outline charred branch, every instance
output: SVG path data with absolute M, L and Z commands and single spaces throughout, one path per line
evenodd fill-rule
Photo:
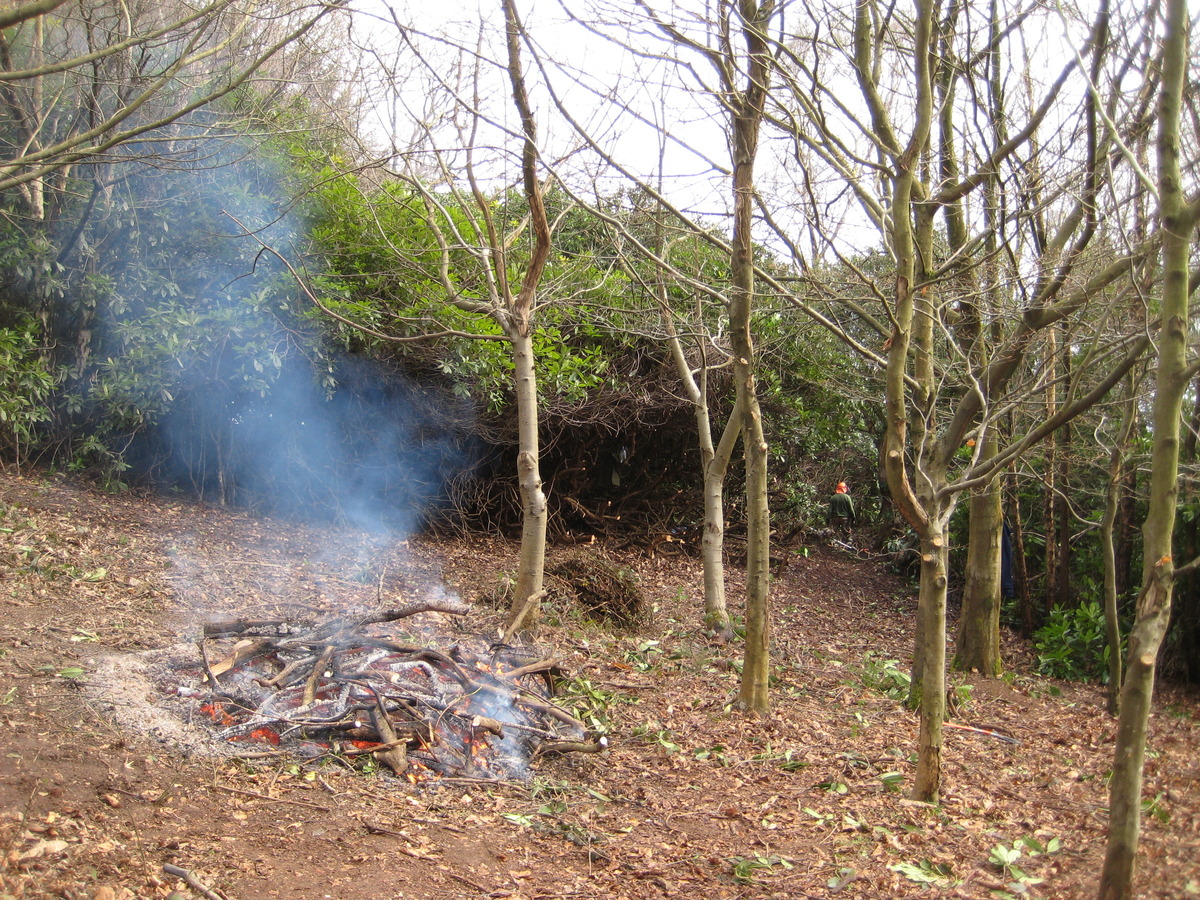
M 308 758 L 334 754 L 350 759 L 372 756 L 398 776 L 414 780 L 438 776 L 484 778 L 524 778 L 530 762 L 541 754 L 603 751 L 608 741 L 591 733 L 584 723 L 553 701 L 555 683 L 564 673 L 555 658 L 522 658 L 521 649 L 500 643 L 475 649 L 459 644 L 445 652 L 360 630 L 428 611 L 465 612 L 457 602 L 416 602 L 364 616 L 308 626 L 273 620 L 245 620 L 211 623 L 202 632 L 209 641 L 239 637 L 235 643 L 212 653 L 202 639 L 194 677 L 209 689 L 200 708 L 212 721 L 219 739 L 254 746 L 248 756 L 267 748 Z

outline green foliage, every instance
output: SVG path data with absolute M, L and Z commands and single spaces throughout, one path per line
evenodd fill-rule
M 757 883 L 757 875 L 762 872 L 771 871 L 778 867 L 787 870 L 794 869 L 794 863 L 789 859 L 775 855 L 766 856 L 757 855 L 750 857 L 732 857 L 727 860 L 732 866 L 732 874 L 735 884 L 750 885 Z
M 500 299 L 488 255 L 466 247 L 487 241 L 475 220 L 476 210 L 462 206 L 457 195 L 438 195 L 436 213 L 413 187 L 394 183 L 371 189 L 354 176 L 336 173 L 306 155 L 303 148 L 293 148 L 296 164 L 311 168 L 318 185 L 309 198 L 310 245 L 332 275 L 313 283 L 322 305 L 342 319 L 338 321 L 316 310 L 311 315 L 346 349 L 366 348 L 376 355 L 397 357 L 414 366 L 432 368 L 448 379 L 459 397 L 473 399 L 491 413 L 501 413 L 510 401 L 513 364 L 510 351 L 492 311 Z M 533 335 L 539 394 L 543 404 L 577 406 L 608 379 L 610 363 L 605 346 L 610 334 L 567 304 L 541 306 Z M 565 284 L 569 292 L 587 297 L 590 285 L 605 279 L 590 263 L 580 241 L 569 234 L 559 241 L 577 247 L 573 254 L 561 253 L 549 262 L 545 282 Z M 495 210 L 510 228 L 518 223 L 525 207 L 519 193 L 497 196 Z M 524 237 L 509 249 L 507 276 L 512 287 L 520 283 Z M 444 258 L 436 229 L 458 237 L 459 248 L 446 248 Z M 431 335 L 424 340 L 396 344 L 383 339 L 382 334 L 402 338 Z M 567 226 L 581 222 L 578 216 L 568 219 Z
M 728 756 L 725 747 L 721 745 L 716 745 L 709 748 L 702 748 L 698 749 L 693 752 L 693 757 L 699 761 L 710 761 L 721 767 L 728 767 L 735 764 Z
M 894 700 L 903 701 L 907 699 L 911 684 L 911 675 L 899 668 L 898 660 L 881 658 L 869 651 L 864 656 L 860 677 L 863 686 L 877 691 Z
M 1170 813 L 1163 802 L 1164 798 L 1164 794 L 1160 792 L 1153 797 L 1144 797 L 1141 801 L 1141 810 L 1143 817 L 1152 818 L 1161 824 L 1167 824 L 1170 820 Z
M 630 736 L 648 745 L 657 745 L 668 755 L 674 755 L 682 752 L 681 746 L 676 742 L 674 733 L 657 721 L 651 721 L 635 726 L 631 731 Z
M 558 702 L 598 735 L 609 734 L 612 730 L 611 716 L 613 708 L 619 704 L 636 702 L 633 699 L 598 686 L 585 677 L 578 676 L 557 682 Z
M 936 888 L 951 888 L 961 883 L 961 879 L 954 876 L 952 868 L 948 864 L 932 862 L 928 859 L 922 859 L 917 863 L 900 863 L 889 865 L 889 869 L 902 875 L 912 882 Z
M 1061 848 L 1060 838 L 1053 837 L 1044 843 L 1031 836 L 1025 836 L 1009 845 L 1001 843 L 994 846 L 989 854 L 989 862 L 1000 870 L 1007 881 L 1007 890 L 996 892 L 997 896 L 1008 898 L 1027 895 L 1031 887 L 1044 882 L 1043 878 L 1030 875 L 1018 864 L 1023 858 L 1034 859 L 1058 852 Z
M 1052 610 L 1048 622 L 1034 634 L 1034 646 L 1038 653 L 1038 670 L 1041 674 L 1066 680 L 1103 682 L 1107 680 L 1109 651 L 1105 631 L 1105 621 L 1103 607 L 1097 601 L 1088 601 L 1074 608 L 1056 607 Z
M 808 766 L 809 762 L 799 757 L 796 750 L 791 748 L 779 752 L 769 745 L 763 751 L 751 757 L 751 762 L 768 763 L 777 766 L 780 770 L 791 773 L 800 771 Z
M 35 439 L 36 426 L 50 419 L 49 399 L 58 379 L 47 369 L 45 357 L 40 347 L 36 327 L 26 320 L 20 327 L 0 329 L 0 446 L 20 462 Z
M 64 679 L 70 681 L 76 681 L 82 678 L 86 673 L 85 669 L 77 665 L 61 666 L 47 664 L 38 667 L 38 671 L 42 674 Z
M 625 662 L 631 665 L 636 671 L 644 673 L 651 672 L 659 668 L 662 662 L 663 654 L 662 641 L 649 639 L 639 643 L 635 649 L 627 650 L 623 654 Z

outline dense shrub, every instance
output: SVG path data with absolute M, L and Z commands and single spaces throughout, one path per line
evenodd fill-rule
M 1038 669 L 1043 675 L 1075 681 L 1107 681 L 1109 650 L 1105 635 L 1105 621 L 1103 607 L 1097 601 L 1090 601 L 1073 608 L 1055 607 L 1051 612 L 1048 622 L 1034 634 L 1034 642 L 1038 655 Z
M 47 369 L 34 325 L 28 324 L 21 327 L 0 329 L 0 447 L 19 463 L 24 459 L 33 441 L 37 424 L 46 421 L 50 415 L 48 400 L 58 379 Z

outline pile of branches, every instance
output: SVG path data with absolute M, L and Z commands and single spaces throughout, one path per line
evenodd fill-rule
M 623 628 L 634 625 L 643 617 L 646 606 L 645 596 L 633 572 L 603 555 L 593 554 L 571 553 L 546 567 L 547 584 L 553 588 L 558 587 L 564 599 L 573 600 L 591 619 L 605 621 Z
M 351 620 L 341 619 L 303 629 L 281 620 L 242 620 L 210 623 L 204 627 L 199 666 L 180 673 L 193 678 L 191 691 L 181 683 L 174 692 L 194 697 L 222 740 L 248 744 L 241 756 L 275 755 L 360 757 L 368 755 L 413 782 L 438 776 L 515 779 L 528 777 L 530 762 L 541 753 L 600 752 L 608 742 L 551 700 L 561 671 L 554 659 L 523 659 L 516 648 L 497 644 L 476 652 L 459 644 L 446 652 L 394 640 L 369 628 L 433 609 L 462 614 L 456 603 L 419 602 Z

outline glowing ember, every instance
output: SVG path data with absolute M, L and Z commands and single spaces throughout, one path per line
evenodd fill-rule
M 521 660 L 507 646 L 474 651 L 458 646 L 446 652 L 401 644 L 386 637 L 367 635 L 336 622 L 295 637 L 274 622 L 274 636 L 240 629 L 237 640 L 215 664 L 207 646 L 201 645 L 203 664 L 178 673 L 202 688 L 181 684 L 173 689 L 180 696 L 195 696 L 199 710 L 224 740 L 267 748 L 252 754 L 285 753 L 311 758 L 335 753 L 351 759 L 370 754 L 413 784 L 448 775 L 506 779 L 527 777 L 530 762 L 539 752 L 572 750 L 597 752 L 605 746 L 580 721 L 552 702 L 552 686 L 559 671 L 553 660 Z

